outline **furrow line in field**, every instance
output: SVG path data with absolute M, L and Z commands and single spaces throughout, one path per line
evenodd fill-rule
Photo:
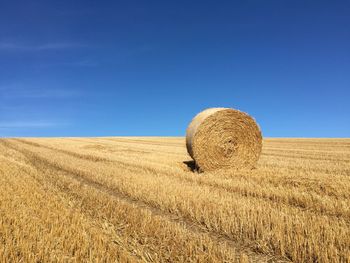
M 316 167 L 309 165 L 306 167 L 300 164 L 299 162 L 292 165 L 291 164 L 279 165 L 274 162 L 270 164 L 270 160 L 267 164 L 263 161 L 265 160 L 261 158 L 259 166 L 263 165 L 264 166 L 274 168 L 280 168 L 286 170 L 293 171 L 318 172 L 329 175 L 346 176 L 350 176 L 350 169 L 343 169 L 337 168 L 337 170 L 331 169 L 328 167 Z M 96 159 L 96 161 L 106 161 L 104 162 L 117 161 L 113 159 L 97 156 L 78 153 L 63 149 L 57 147 L 53 147 L 42 144 L 35 143 L 30 141 L 19 139 L 24 142 L 32 145 L 58 151 L 64 153 L 71 154 L 72 156 L 88 160 Z M 158 165 L 160 163 L 154 162 L 154 163 Z M 152 160 L 146 159 L 150 162 Z M 168 165 L 164 165 L 168 167 Z
M 300 148 L 307 146 L 314 146 L 315 148 L 319 148 L 323 146 L 340 147 L 350 147 L 350 142 L 349 138 L 345 138 L 343 139 L 339 138 L 333 139 L 327 138 L 329 139 L 303 139 L 293 138 L 292 142 L 291 139 L 273 139 L 265 138 L 265 142 L 270 144 L 273 145 L 273 144 L 296 145 Z
M 1 232 L 5 232 L 3 239 L 3 243 L 6 249 L 3 251 L 0 246 L 0 262 L 2 254 L 7 256 L 3 262 L 40 262 L 57 261 L 57 258 L 64 258 L 68 261 L 98 261 L 98 259 L 110 260 L 121 260 L 125 262 L 139 262 L 132 250 L 128 251 L 122 246 L 107 241 L 107 234 L 100 232 L 98 228 L 75 210 L 70 208 L 66 199 L 64 200 L 57 195 L 57 191 L 52 190 L 48 191 L 34 178 L 33 174 L 37 170 L 33 167 L 25 167 L 18 165 L 18 162 L 7 162 L 2 164 L 0 171 L 5 169 L 6 173 L 0 179 L 1 182 L 0 187 L 0 215 L 3 208 L 5 214 L 0 219 L 0 241 L 2 237 Z M 91 242 L 96 246 L 90 247 Z M 0 139 L 0 145 L 4 145 Z
M 81 170 L 69 165 L 70 161 L 63 166 L 77 176 L 82 176 L 94 181 L 92 178 L 98 178 L 107 184 L 111 184 L 115 187 L 108 187 L 124 195 L 132 197 L 156 208 L 174 213 L 184 218 L 190 219 L 195 224 L 204 226 L 212 233 L 221 234 L 235 241 L 243 239 L 248 244 L 253 241 L 258 245 L 253 248 L 272 252 L 289 257 L 294 260 L 306 257 L 307 259 L 316 258 L 324 260 L 330 259 L 334 253 L 338 253 L 342 257 L 346 256 L 346 248 L 339 244 L 340 240 L 346 241 L 347 229 L 342 220 L 331 220 L 284 206 L 274 207 L 268 202 L 251 199 L 244 201 L 237 197 L 229 196 L 225 193 L 213 192 L 207 187 L 200 187 L 193 184 L 174 184 L 174 181 L 166 181 L 163 177 L 157 176 L 150 178 L 142 176 L 120 174 L 120 179 L 112 174 L 104 173 L 102 178 L 95 173 L 101 170 L 92 167 Z M 334 248 L 320 251 L 315 249 L 320 246 L 324 246 L 325 242 L 331 242 L 337 244 Z M 55 161 L 45 158 L 44 160 L 60 168 L 63 164 L 56 161 L 66 161 L 61 157 Z M 308 242 L 309 236 L 309 230 L 318 246 L 314 247 Z M 317 218 L 318 224 L 312 223 Z M 241 219 L 249 217 L 248 221 Z M 266 233 L 266 228 L 271 230 Z M 332 225 L 332 228 L 326 227 Z
M 304 165 L 300 162 L 297 162 L 280 164 L 275 161 L 272 161 L 268 159 L 261 158 L 259 161 L 259 167 L 267 167 L 273 169 L 280 169 L 292 171 L 303 172 L 307 173 L 310 172 L 319 172 L 327 175 L 334 176 L 350 176 L 350 169 L 337 167 L 331 167 L 331 169 L 326 167 L 316 167 L 318 166 L 307 164 L 309 165 Z M 277 161 L 286 161 L 279 158 L 280 160 Z
M 82 139 L 78 138 L 67 138 L 67 140 L 86 143 L 93 143 L 97 141 L 101 142 L 105 144 L 109 144 L 113 142 L 117 144 L 122 143 L 120 144 L 125 144 L 129 145 L 138 146 L 142 145 L 147 146 L 151 146 L 172 147 L 178 147 L 183 148 L 185 144 L 185 140 L 184 139 L 182 143 L 176 142 L 166 142 L 158 141 L 144 140 L 130 139 L 126 138 L 120 139 L 101 137 L 96 137 L 98 138 L 86 138 Z
M 191 251 L 193 249 L 202 254 L 201 258 L 207 258 L 207 248 L 217 253 L 221 249 L 225 250 L 226 254 L 238 256 L 242 253 L 249 254 L 251 259 L 255 259 L 254 261 L 259 262 L 267 258 L 262 255 L 257 255 L 250 250 L 244 249 L 238 250 L 237 243 L 230 243 L 220 240 L 215 240 L 204 231 L 196 231 L 186 225 L 177 217 L 172 215 L 166 216 L 155 211 L 150 210 L 148 206 L 133 202 L 123 197 L 118 196 L 114 193 L 104 191 L 89 184 L 82 183 L 82 181 L 68 175 L 66 171 L 62 170 L 56 170 L 54 174 L 45 174 L 45 179 L 44 183 L 54 187 L 63 194 L 72 198 L 79 207 L 80 212 L 84 214 L 93 221 L 102 220 L 105 225 L 110 225 L 109 228 L 116 229 L 118 233 L 129 231 L 123 235 L 128 237 L 130 244 L 135 247 L 140 246 L 141 250 L 145 250 L 143 259 L 150 262 L 166 260 L 167 261 L 182 262 L 187 259 L 183 253 Z M 177 251 L 176 258 L 169 257 L 167 253 L 159 250 L 165 246 L 174 250 L 174 246 L 183 246 L 181 251 Z M 223 257 L 219 260 L 225 262 L 231 262 L 233 258 L 224 260 L 224 252 Z M 213 260 L 206 259 L 207 262 L 215 262 L 219 259 Z M 163 244 L 161 248 L 155 250 L 159 244 Z M 218 251 L 212 247 L 213 245 L 217 247 Z M 182 254 L 182 259 L 176 259 Z M 131 252 L 136 250 L 132 247 Z M 154 228 L 153 231 L 147 229 Z M 151 247 L 155 242 L 155 246 Z
M 182 144 L 174 144 L 177 146 L 175 146 L 177 151 L 174 151 L 174 145 L 169 145 L 164 143 L 148 144 L 144 144 L 136 142 L 132 142 L 120 140 L 120 141 L 104 139 L 103 138 L 99 138 L 96 140 L 100 143 L 104 145 L 113 146 L 119 146 L 138 149 L 146 149 L 152 153 L 174 155 L 182 155 L 187 151 L 178 151 L 184 149 L 185 145 L 184 143 Z
M 303 156 L 307 159 L 307 156 L 315 157 L 332 158 L 335 160 L 340 159 L 350 160 L 350 156 L 349 151 L 340 151 L 310 150 L 300 149 L 284 148 L 280 148 L 280 149 L 272 147 L 264 146 L 262 152 L 268 154 L 278 154 L 284 155 L 282 154 L 287 154 L 295 156 Z
M 57 172 L 56 174 L 54 170 L 44 168 L 40 162 L 35 163 L 36 161 L 34 155 L 28 156 L 26 152 L 22 152 L 6 141 L 0 140 L 0 147 L 7 147 L 4 149 L 10 149 L 17 152 L 16 156 L 18 160 L 11 160 L 10 164 L 19 166 L 18 161 L 22 161 L 23 163 L 27 164 L 24 169 L 21 169 L 21 172 L 16 174 L 16 176 L 11 177 L 17 187 L 21 185 L 18 183 L 24 181 L 26 182 L 22 187 L 23 190 L 18 194 L 16 194 L 16 199 L 24 191 L 31 191 L 35 196 L 39 196 L 34 191 L 34 186 L 38 187 L 47 194 L 48 202 L 52 198 L 61 200 L 71 212 L 70 214 L 80 213 L 79 218 L 90 219 L 90 225 L 89 229 L 99 229 L 102 235 L 111 239 L 105 244 L 109 246 L 118 246 L 123 251 L 128 253 L 128 255 L 134 257 L 133 260 L 127 260 L 124 258 L 122 262 L 154 262 L 151 260 L 146 260 L 150 258 L 147 254 L 143 255 L 136 250 L 134 242 L 127 242 L 108 226 L 103 222 L 96 222 L 90 213 L 83 213 L 84 217 L 81 217 L 82 212 L 77 208 L 79 201 L 76 205 L 72 205 L 73 200 L 67 197 L 57 185 L 62 185 L 64 177 Z M 35 223 L 31 221 L 27 222 L 29 228 L 34 224 L 38 225 L 38 218 L 35 218 Z M 23 204 L 25 209 L 32 210 L 34 207 Z M 50 222 L 50 227 L 56 227 L 57 222 Z M 71 182 L 65 186 L 70 187 L 72 186 Z M 94 216 L 95 216 L 100 212 L 96 210 Z M 106 256 L 105 254 L 102 258 L 106 260 Z M 43 225 L 48 222 L 44 220 Z M 85 201 L 85 199 L 81 199 L 80 201 Z M 15 191 L 7 190 L 14 193 Z M 13 179 L 17 176 L 17 180 Z M 106 247 L 104 252 L 107 252 Z M 112 259 L 117 261 L 117 258 Z M 97 202 L 98 204 L 98 198 L 96 198 Z M 19 201 L 20 204 L 24 203 Z M 15 169 L 11 169 L 12 172 Z
M 133 255 L 148 262 L 160 261 L 170 256 L 167 249 L 160 255 L 160 250 L 155 250 L 159 244 L 170 247 L 177 246 L 182 242 L 182 250 L 178 248 L 176 256 L 180 259 L 170 258 L 167 259 L 178 262 L 182 262 L 186 259 L 185 252 L 191 253 L 193 248 L 199 251 L 193 254 L 200 258 L 205 258 L 207 262 L 215 262 L 219 261 L 230 262 L 236 257 L 240 256 L 233 248 L 220 245 L 207 240 L 207 235 L 191 236 L 186 234 L 182 225 L 171 222 L 167 224 L 168 220 L 161 219 L 153 217 L 149 218 L 150 211 L 131 204 L 93 187 L 83 184 L 75 179 L 65 174 L 65 171 L 48 169 L 39 162 L 36 162 L 37 167 L 31 166 L 37 171 L 34 173 L 28 173 L 46 193 L 61 197 L 69 203 L 69 208 L 75 212 L 81 213 L 110 238 L 110 242 L 119 245 Z M 148 224 L 157 225 L 162 229 L 149 230 Z M 168 230 L 162 231 L 165 226 L 169 226 Z M 154 233 L 158 233 L 160 237 L 154 236 Z M 177 235 L 185 233 L 185 235 L 180 237 Z M 218 251 L 213 245 L 218 245 Z M 213 255 L 207 250 L 214 251 Z M 133 235 L 137 230 L 139 234 Z M 225 260 L 225 256 L 231 256 Z M 215 258 L 222 255 L 222 258 Z M 126 234 L 124 230 L 128 230 Z M 151 247 L 152 243 L 155 247 Z M 226 253 L 230 251 L 233 253 Z
M 176 142 L 164 142 L 147 140 L 137 139 L 125 139 L 107 138 L 101 138 L 104 140 L 116 142 L 126 143 L 131 144 L 141 144 L 158 146 L 170 147 L 168 146 L 175 147 L 184 147 L 185 143 L 185 139 L 183 142 L 183 145 L 180 144 Z
M 237 251 L 249 254 L 249 256 L 256 259 L 256 261 L 266 261 L 266 255 L 277 261 L 284 262 L 288 261 L 286 258 L 272 255 L 273 254 L 267 254 L 259 253 L 251 249 L 251 243 L 239 242 L 237 240 L 233 240 L 225 234 L 207 229 L 204 225 L 200 224 L 188 218 L 161 208 L 152 202 L 151 201 L 147 202 L 131 195 L 127 192 L 119 191 L 120 189 L 113 188 L 85 176 L 83 172 L 63 167 L 29 150 L 8 144 L 7 146 L 11 147 L 26 156 L 28 160 L 32 163 L 32 165 L 43 172 L 48 170 L 57 172 L 64 176 L 77 181 L 81 184 L 85 185 L 107 194 L 112 197 L 142 209 L 148 210 L 152 215 L 160 217 L 170 222 L 181 224 L 186 229 L 196 234 L 208 235 L 209 238 L 218 244 L 223 243 L 227 246 L 232 248 Z M 39 166 L 46 167 L 46 169 L 41 168 Z
M 82 159 L 98 162 L 98 161 L 105 162 L 110 162 L 114 160 L 110 160 L 110 159 L 97 156 L 90 155 L 77 153 L 75 152 L 64 150 L 65 149 L 56 148 L 41 144 L 29 141 L 22 139 L 11 139 L 15 141 L 16 141 L 29 145 L 37 147 L 45 148 L 51 150 L 69 155 Z
M 126 170 L 136 173 L 147 172 L 151 174 L 157 173 L 172 180 L 183 181 L 213 188 L 213 190 L 223 190 L 228 193 L 238 195 L 247 198 L 255 198 L 259 200 L 266 200 L 277 205 L 284 204 L 298 209 L 302 212 L 308 211 L 335 219 L 342 217 L 349 223 L 350 221 L 350 211 L 349 207 L 340 203 L 338 199 L 330 198 L 327 204 L 325 201 L 326 195 L 321 196 L 317 194 L 307 196 L 303 193 L 296 192 L 297 188 L 293 187 L 280 187 L 268 186 L 264 181 L 264 185 L 256 184 L 249 184 L 247 182 L 241 181 L 236 184 L 229 180 L 220 181 L 219 179 L 206 178 L 202 176 L 170 172 L 164 169 L 159 168 L 156 170 L 152 168 L 136 164 L 137 163 L 131 164 L 126 162 L 114 160 L 113 163 L 117 163 Z M 85 158 L 81 158 L 81 156 L 66 150 L 59 151 L 59 152 L 78 158 L 85 160 Z M 57 151 L 57 148 L 46 147 L 46 149 Z M 32 145 L 34 146 L 41 147 L 38 145 Z M 15 140 L 21 142 L 23 140 Z
M 301 155 L 282 154 L 278 154 L 272 153 L 262 152 L 262 156 L 266 156 L 268 157 L 270 156 L 282 158 L 301 159 L 304 161 L 309 160 L 323 161 L 338 162 L 346 162 L 346 163 L 350 162 L 350 159 L 342 159 L 328 158 L 316 157 L 304 155 L 305 156 Z

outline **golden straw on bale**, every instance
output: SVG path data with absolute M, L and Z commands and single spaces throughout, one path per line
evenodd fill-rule
M 259 127 L 253 118 L 247 114 L 238 110 L 227 108 L 209 108 L 196 115 L 188 127 L 186 135 L 186 142 L 187 150 L 190 155 L 195 161 L 197 166 L 202 171 L 210 171 L 218 169 L 227 168 L 241 169 L 246 168 L 250 169 L 255 166 L 259 158 L 262 148 L 262 135 Z

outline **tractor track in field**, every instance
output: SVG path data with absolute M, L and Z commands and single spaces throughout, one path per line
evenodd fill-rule
M 236 241 L 231 239 L 222 233 L 210 231 L 200 224 L 188 218 L 175 215 L 152 204 L 133 197 L 132 196 L 122 192 L 86 177 L 83 172 L 77 172 L 72 169 L 68 169 L 49 161 L 48 159 L 44 158 L 29 150 L 21 148 L 11 142 L 0 140 L 3 145 L 24 155 L 33 167 L 44 173 L 48 170 L 53 171 L 68 178 L 74 179 L 81 184 L 93 188 L 121 201 L 142 209 L 148 210 L 152 215 L 160 217 L 166 220 L 180 225 L 187 230 L 195 234 L 204 235 L 208 236 L 213 241 L 216 243 L 225 245 L 232 248 L 237 253 L 244 252 L 252 259 L 257 262 L 269 260 L 271 262 L 291 262 L 286 258 L 282 258 L 277 256 L 264 254 L 254 251 L 246 244 L 240 244 Z M 45 148 L 56 151 L 57 149 L 49 147 Z M 68 154 L 64 149 L 62 153 Z M 33 146 L 42 147 L 37 145 L 29 144 Z M 22 142 L 22 140 L 15 139 L 17 141 Z M 74 157 L 82 158 L 81 157 L 74 155 Z M 45 167 L 49 169 L 44 169 Z
M 209 182 L 202 180 L 196 180 L 190 177 L 178 176 L 176 177 L 164 169 L 158 171 L 161 175 L 176 180 L 183 181 L 191 183 L 196 183 L 201 186 L 206 186 L 212 188 L 216 190 L 222 190 L 228 193 L 244 197 L 251 198 L 259 200 L 265 200 L 275 204 L 281 205 L 282 204 L 295 208 L 302 212 L 309 212 L 329 217 L 330 218 L 336 220 L 339 218 L 340 211 L 327 210 L 327 207 L 322 208 L 315 208 L 307 205 L 307 203 L 303 202 L 303 195 L 299 201 L 298 197 L 288 199 L 281 197 L 277 195 L 270 195 L 258 194 L 253 191 L 245 191 L 240 188 L 234 188 L 223 185 L 216 182 Z M 78 154 L 70 151 L 47 146 L 19 139 L 12 139 L 12 140 L 32 146 L 39 147 L 53 151 L 62 153 L 72 157 L 77 158 L 88 161 L 92 161 L 90 157 L 85 159 L 86 155 L 82 154 Z M 155 172 L 152 168 L 148 168 L 141 165 L 135 164 L 131 165 L 122 161 L 114 160 L 109 160 L 108 163 L 115 163 L 121 166 L 125 166 L 127 170 L 132 172 L 137 173 L 141 170 L 147 171 L 151 173 Z M 347 223 L 350 224 L 350 216 L 349 212 L 344 212 L 345 214 L 343 216 Z M 71 169 L 70 172 L 82 174 L 84 171 L 77 171 Z M 65 169 L 61 167 L 57 168 Z

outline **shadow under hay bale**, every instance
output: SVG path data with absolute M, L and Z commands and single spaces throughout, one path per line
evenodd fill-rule
M 186 161 L 182 162 L 188 167 L 188 171 L 189 170 L 192 172 L 199 173 L 200 171 L 199 172 L 199 167 L 196 165 L 195 161 L 191 160 L 190 161 Z

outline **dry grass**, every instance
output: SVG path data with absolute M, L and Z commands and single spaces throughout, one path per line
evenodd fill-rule
M 109 262 L 113 261 L 122 262 L 253 262 L 278 261 L 311 262 L 350 262 L 350 139 L 269 139 L 264 141 L 262 156 L 256 169 L 249 171 L 221 171 L 198 174 L 191 171 L 192 164 L 186 152 L 184 138 L 80 138 L 58 139 L 0 139 L 0 262 Z

